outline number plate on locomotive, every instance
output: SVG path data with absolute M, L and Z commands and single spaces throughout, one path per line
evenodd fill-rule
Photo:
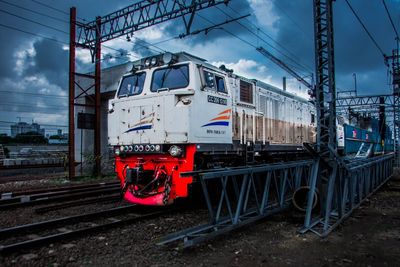
M 227 99 L 217 97 L 210 95 L 208 95 L 208 102 L 221 105 L 227 105 Z

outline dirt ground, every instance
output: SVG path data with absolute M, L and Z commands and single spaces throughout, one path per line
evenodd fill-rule
M 322 239 L 312 234 L 299 235 L 296 231 L 301 227 L 302 220 L 299 216 L 289 213 L 271 217 L 261 222 L 188 250 L 180 250 L 173 247 L 159 247 L 155 245 L 157 239 L 169 233 L 195 225 L 207 219 L 207 211 L 189 210 L 182 213 L 166 215 L 158 218 L 115 229 L 111 229 L 97 234 L 15 254 L 0 258 L 0 266 L 185 266 L 222 266 L 335 266 L 400 266 L 400 176 L 397 175 L 368 200 L 357 210 L 337 229 L 326 238 Z M 20 215 L 27 211 L 20 209 Z M 0 212 L 0 217 L 7 214 Z

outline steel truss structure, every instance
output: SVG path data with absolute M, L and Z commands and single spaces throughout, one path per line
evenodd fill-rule
M 86 23 L 77 21 L 76 8 L 71 8 L 70 13 L 70 43 L 69 74 L 69 178 L 72 179 L 75 175 L 75 106 L 94 108 L 94 147 L 95 169 L 95 174 L 101 174 L 101 147 L 100 124 L 100 110 L 101 98 L 100 93 L 101 71 L 101 43 L 120 37 L 128 35 L 140 30 L 174 19 L 181 17 L 184 21 L 187 33 L 190 33 L 190 29 L 194 19 L 196 12 L 222 4 L 228 4 L 231 0 L 154 0 L 150 1 L 144 0 L 102 17 L 97 17 L 94 21 Z M 88 49 L 92 56 L 92 60 L 95 65 L 95 73 L 91 75 L 76 72 L 76 48 Z M 92 81 L 91 85 L 85 88 L 76 82 L 76 77 L 82 77 Z M 88 100 L 83 104 L 76 101 L 83 96 Z
M 394 107 L 395 105 L 395 99 L 394 95 L 365 95 L 361 96 L 351 96 L 341 97 L 336 99 L 336 105 L 337 109 L 341 108 L 345 108 L 352 107 L 350 108 L 367 107 L 376 108 L 382 105 L 381 100 L 381 98 L 383 98 L 384 104 L 385 106 Z
M 391 75 L 392 73 L 392 84 L 394 100 L 394 107 L 395 105 L 394 114 L 394 138 L 395 138 L 394 142 L 396 154 L 396 166 L 400 168 L 400 53 L 399 49 L 394 49 L 391 56 L 386 57 L 387 61 L 391 60 L 392 64 Z
M 311 177 L 311 173 L 316 171 L 313 159 L 312 160 L 302 161 L 256 166 L 241 168 L 210 170 L 211 171 L 184 173 L 185 176 L 194 176 L 200 181 L 210 217 L 210 222 L 206 224 L 171 234 L 159 240 L 158 244 L 163 245 L 178 241 L 183 241 L 183 247 L 189 247 L 204 241 L 244 226 L 288 208 L 291 205 L 293 193 L 302 186 L 309 184 L 309 177 Z
M 373 95 L 353 96 L 349 96 L 337 98 L 337 106 L 338 114 L 340 113 L 344 114 L 349 113 L 349 108 L 353 111 L 367 114 L 374 117 L 382 119 L 381 116 L 384 116 L 385 119 L 392 128 L 393 130 L 393 135 L 395 143 L 394 147 L 396 152 L 395 157 L 396 165 L 400 166 L 400 148 L 399 139 L 400 125 L 395 121 L 399 122 L 400 99 L 400 95 L 395 93 L 395 89 L 392 95 Z M 382 115 L 382 109 L 384 110 Z
M 318 187 L 321 191 L 324 185 L 313 176 L 310 182 L 310 191 L 308 198 L 307 209 L 304 226 L 300 231 L 300 233 L 311 231 L 321 237 L 325 237 L 353 212 L 357 208 L 361 205 L 363 201 L 380 188 L 391 176 L 393 172 L 393 164 L 394 154 L 389 154 L 384 156 L 356 161 L 347 164 L 342 168 L 338 169 L 336 179 L 330 179 L 328 182 L 328 190 L 326 195 L 320 195 L 321 208 L 322 212 L 319 214 L 313 214 L 313 204 L 315 200 L 315 194 L 310 193 L 315 192 Z
M 210 218 L 209 223 L 171 234 L 159 240 L 158 245 L 164 245 L 183 240 L 183 247 L 189 247 L 233 230 L 283 210 L 289 206 L 291 201 L 298 206 L 294 193 L 305 189 L 304 197 L 301 209 L 306 211 L 304 224 L 299 233 L 313 232 L 322 237 L 327 235 L 352 213 L 363 201 L 382 186 L 392 176 L 394 154 L 389 154 L 374 158 L 347 161 L 337 154 L 336 126 L 336 105 L 341 109 L 351 106 L 358 108 L 366 108 L 377 107 L 379 115 L 382 115 L 383 107 L 388 106 L 390 111 L 398 109 L 398 99 L 394 95 L 340 98 L 336 100 L 333 30 L 332 5 L 333 0 L 314 0 L 316 78 L 316 85 L 315 89 L 317 113 L 317 144 L 315 148 L 308 144 L 304 146 L 314 158 L 313 160 L 215 170 L 193 172 L 184 174 L 188 176 L 193 176 L 200 182 L 207 206 Z M 319 209 L 314 208 L 319 202 Z M 257 49 L 262 53 L 263 49 Z

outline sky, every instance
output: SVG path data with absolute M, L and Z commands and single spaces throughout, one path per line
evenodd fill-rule
M 166 51 L 176 52 L 185 51 L 208 60 L 217 66 L 224 64 L 238 74 L 251 78 L 255 78 L 282 87 L 282 76 L 288 76 L 288 90 L 299 95 L 306 95 L 306 89 L 298 83 L 286 72 L 256 51 L 256 47 L 263 47 L 282 60 L 298 73 L 307 79 L 315 72 L 314 56 L 312 0 L 231 0 L 227 6 L 222 5 L 199 12 L 192 26 L 192 30 L 202 29 L 229 19 L 250 14 L 248 18 L 216 28 L 206 35 L 204 33 L 180 39 L 176 37 L 185 32 L 183 19 L 177 19 L 135 32 L 130 41 L 123 37 L 104 43 L 108 47 L 103 47 L 102 66 L 107 67 Z M 55 133 L 58 128 L 67 133 L 68 97 L 69 9 L 73 6 L 77 7 L 78 20 L 87 22 L 139 1 L 75 0 L 58 1 L 54 0 L 0 0 L 0 59 L 0 133 L 9 133 L 10 124 L 17 121 L 36 122 L 43 125 L 47 133 Z M 388 70 L 385 65 L 382 54 L 370 39 L 348 7 L 345 0 L 335 0 L 334 5 L 334 19 L 336 78 L 337 90 L 354 90 L 354 73 L 356 74 L 358 94 L 378 95 L 390 93 Z M 392 49 L 396 48 L 395 34 L 381 0 L 348 0 L 375 39 L 380 49 L 386 54 L 391 54 Z M 400 31 L 400 0 L 385 0 L 398 31 Z M 79 50 L 77 54 L 78 70 L 84 72 L 92 70 L 91 58 L 87 52 Z

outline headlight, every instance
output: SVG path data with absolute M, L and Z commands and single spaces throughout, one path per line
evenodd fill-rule
M 148 152 L 150 151 L 150 145 L 146 145 L 145 147 L 145 151 Z
M 143 145 L 139 145 L 139 150 L 141 153 L 144 149 L 144 146 Z
M 115 155 L 118 156 L 122 153 L 121 152 L 119 148 L 116 148 L 115 151 Z
M 155 151 L 159 152 L 161 150 L 161 146 L 160 145 L 156 145 L 155 147 Z
M 120 149 L 121 152 L 125 151 L 124 150 L 124 146 L 121 146 Z
M 170 65 L 168 64 L 172 63 L 173 59 L 173 55 L 170 53 L 168 52 L 163 55 L 163 60 L 166 65 Z
M 155 150 L 155 146 L 153 145 L 152 146 L 151 144 L 150 149 L 153 153 Z
M 157 64 L 157 57 L 153 57 L 151 60 L 151 65 L 154 66 Z
M 182 149 L 178 146 L 174 145 L 170 147 L 169 152 L 171 156 L 176 157 L 180 157 L 178 156 L 182 155 Z
M 127 152 L 129 151 L 129 146 L 125 146 L 124 151 Z
M 129 152 L 132 152 L 133 150 L 133 146 L 129 146 Z
M 134 146 L 134 151 L 137 152 L 139 151 L 139 146 L 137 145 Z

